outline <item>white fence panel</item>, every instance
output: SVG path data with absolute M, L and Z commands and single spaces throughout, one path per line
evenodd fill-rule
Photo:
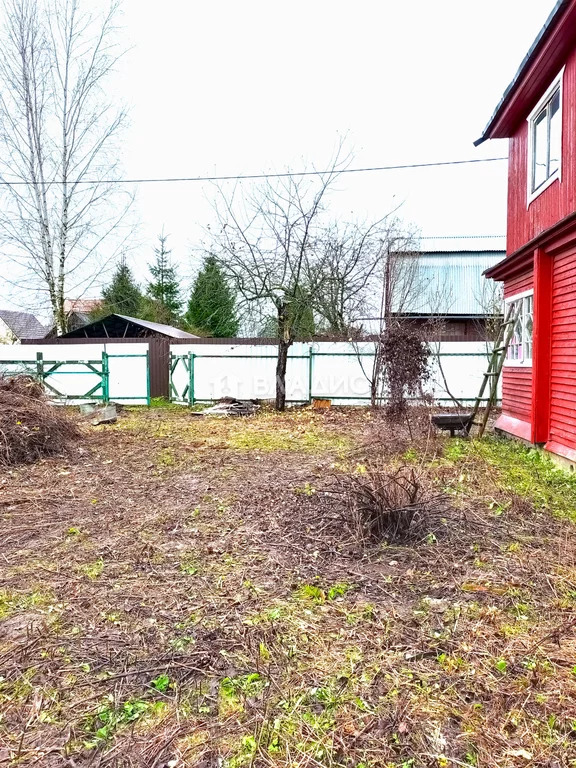
M 356 345 L 348 342 L 317 342 L 311 343 L 296 343 L 290 348 L 287 370 L 287 401 L 292 402 L 305 402 L 314 397 L 329 397 L 336 404 L 362 405 L 369 403 L 374 347 L 372 341 Z M 275 375 L 277 348 L 273 345 L 172 344 L 172 355 L 193 355 L 193 401 L 211 401 L 227 395 L 242 399 L 273 399 L 275 394 Z M 463 403 L 472 403 L 477 396 L 488 361 L 487 345 L 483 342 L 443 342 L 431 346 L 431 376 L 424 389 L 439 404 L 449 405 L 453 403 L 452 396 Z M 188 380 L 183 367 L 176 372 L 175 383 L 177 391 L 181 393 Z
M 490 350 L 485 342 L 444 342 L 432 346 L 434 353 L 431 360 L 431 378 L 425 389 L 434 396 L 436 402 L 448 405 L 452 404 L 454 398 L 464 404 L 472 405 L 477 396 L 483 380 L 483 373 L 488 370 Z M 498 385 L 498 399 L 501 400 L 501 378 Z
M 147 403 L 149 395 L 148 360 L 148 344 L 96 344 L 7 345 L 0 345 L 0 373 L 6 374 L 21 373 L 38 374 L 38 352 L 42 355 L 44 380 L 48 393 L 56 398 L 59 392 L 64 403 L 68 399 L 75 404 L 103 398 L 102 382 L 103 352 L 108 354 L 108 397 L 116 402 L 128 404 Z
M 148 403 L 149 397 L 149 347 L 148 343 L 122 344 L 115 344 L 111 343 L 104 346 L 108 355 L 109 375 L 109 398 L 115 402 L 135 405 Z

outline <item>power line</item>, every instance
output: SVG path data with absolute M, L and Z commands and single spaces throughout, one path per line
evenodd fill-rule
M 437 240 L 460 239 L 505 239 L 507 235 L 451 235 L 447 236 L 418 236 L 414 239 L 427 240 Z
M 47 186 L 66 183 L 70 186 L 81 184 L 93 185 L 98 184 L 129 184 L 222 181 L 258 180 L 262 179 L 295 177 L 320 176 L 329 174 L 360 173 L 437 167 L 507 161 L 508 157 L 494 157 L 492 158 L 485 158 L 449 161 L 355 168 L 345 168 L 340 170 L 308 171 L 250 174 L 210 176 L 116 179 L 108 179 L 96 180 L 84 179 L 63 181 L 57 180 L 46 182 Z M 30 186 L 41 182 L 16 181 L 11 182 L 0 179 L 0 186 Z

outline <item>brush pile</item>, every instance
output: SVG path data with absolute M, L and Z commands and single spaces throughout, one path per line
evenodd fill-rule
M 363 542 L 398 544 L 416 540 L 433 527 L 436 517 L 447 514 L 447 498 L 435 490 L 425 472 L 404 464 L 393 471 L 378 462 L 373 462 L 364 468 L 364 474 L 340 478 L 340 493 L 345 499 L 348 522 L 357 538 Z
M 32 377 L 21 375 L 12 377 L 0 376 L 0 466 L 7 466 L 25 463 L 31 463 L 41 458 L 62 453 L 79 434 L 76 424 L 62 411 L 48 402 L 41 385 Z

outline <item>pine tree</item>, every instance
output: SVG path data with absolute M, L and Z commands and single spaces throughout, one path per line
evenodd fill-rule
M 226 281 L 215 256 L 209 255 L 205 259 L 201 270 L 195 280 L 185 317 L 190 327 L 214 337 L 234 337 L 238 333 L 239 323 L 235 313 L 235 299 Z
M 124 254 L 119 262 L 109 285 L 102 290 L 102 306 L 96 311 L 99 317 L 114 313 L 138 317 L 142 307 L 142 293 L 127 263 Z
M 158 237 L 158 245 L 154 250 L 156 258 L 155 263 L 148 266 L 153 279 L 148 285 L 146 300 L 144 304 L 144 314 L 146 319 L 162 323 L 173 324 L 178 321 L 182 305 L 179 281 L 175 268 L 171 263 L 170 257 L 171 251 L 166 246 L 168 236 L 162 232 Z

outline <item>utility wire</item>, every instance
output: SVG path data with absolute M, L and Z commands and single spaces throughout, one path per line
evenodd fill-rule
M 319 176 L 334 173 L 338 175 L 346 173 L 359 173 L 450 166 L 507 161 L 508 157 L 494 157 L 474 159 L 437 162 L 354 168 L 345 168 L 340 170 L 308 171 L 232 175 L 152 178 L 112 179 L 91 180 L 85 179 L 61 181 L 55 180 L 46 183 L 47 187 L 53 184 L 67 184 L 71 186 L 78 184 L 133 184 L 156 183 L 189 182 L 257 180 L 272 178 Z M 0 179 L 0 186 L 31 186 L 41 182 L 16 181 L 12 182 Z
M 415 236 L 415 239 L 424 240 L 437 240 L 460 239 L 505 239 L 507 235 L 449 235 L 445 236 Z

